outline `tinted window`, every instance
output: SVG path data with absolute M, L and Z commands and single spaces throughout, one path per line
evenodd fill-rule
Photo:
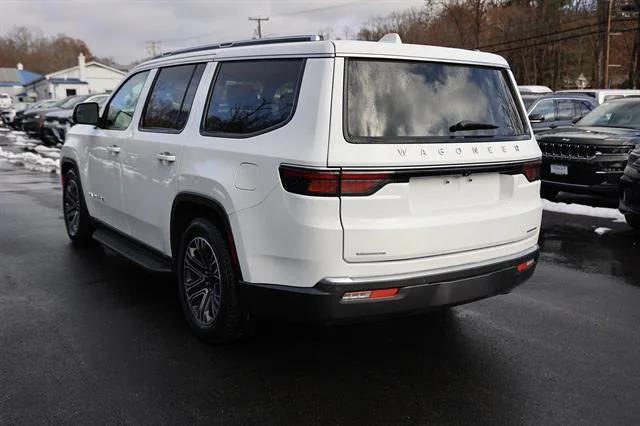
M 579 121 L 576 126 L 591 126 L 614 127 L 629 128 L 640 129 L 640 101 L 627 101 L 621 100 L 619 101 L 613 101 L 603 104 L 596 108 Z
M 584 116 L 594 108 L 594 106 L 591 102 L 585 101 L 576 101 L 577 103 L 576 110 L 580 112 L 580 116 Z
M 127 129 L 131 121 L 134 114 L 137 102 L 149 72 L 148 70 L 134 75 L 127 80 L 119 89 L 110 102 L 106 110 L 103 127 L 108 129 L 121 130 Z
M 570 120 L 579 115 L 575 111 L 574 106 L 574 102 L 571 100 L 559 99 L 557 100 L 558 116 L 557 120 Z
M 411 139 L 441 141 L 458 141 L 456 137 L 471 138 L 511 137 L 525 135 L 525 129 L 504 70 L 496 68 L 438 63 L 363 59 L 349 59 L 347 66 L 346 109 L 347 138 L 356 143 L 399 143 Z M 457 130 L 453 132 L 449 128 L 463 121 L 482 123 L 495 126 L 495 128 Z
M 289 59 L 285 60 L 263 60 L 220 63 L 217 77 L 211 95 L 203 127 L 205 132 L 241 134 L 250 134 L 274 127 L 285 122 L 291 117 L 297 96 L 298 87 L 304 63 L 302 59 Z
M 534 108 L 529 115 L 540 115 L 544 117 L 545 121 L 550 121 L 555 120 L 555 105 L 553 99 L 547 99 L 539 102 Z
M 196 89 L 205 66 L 204 64 L 195 65 L 191 64 L 164 68 L 159 70 L 148 100 L 141 122 L 141 127 L 145 128 L 166 129 L 172 129 L 179 130 L 183 128 L 189 113 Z

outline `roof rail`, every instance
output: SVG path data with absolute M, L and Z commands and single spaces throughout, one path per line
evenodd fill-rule
M 284 43 L 317 41 L 323 40 L 323 37 L 319 35 L 291 35 L 293 36 L 271 37 L 256 39 L 243 40 L 219 43 L 198 46 L 189 48 L 179 49 L 167 52 L 155 57 L 156 58 L 164 57 L 179 54 L 195 52 L 199 51 L 216 49 L 233 47 L 248 46 Z

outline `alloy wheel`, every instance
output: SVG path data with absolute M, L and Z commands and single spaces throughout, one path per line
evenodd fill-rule
M 68 230 L 71 235 L 77 235 L 79 229 L 81 208 L 80 203 L 80 193 L 79 188 L 75 180 L 71 179 L 66 182 L 63 199 L 64 207 L 64 217 Z
M 221 293 L 221 279 L 218 260 L 212 247 L 207 240 L 201 237 L 195 237 L 188 244 L 184 255 L 183 266 L 183 280 L 187 303 L 190 307 L 195 320 L 201 324 L 207 326 L 213 323 L 220 309 Z

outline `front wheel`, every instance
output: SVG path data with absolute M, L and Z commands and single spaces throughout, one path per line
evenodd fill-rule
M 64 174 L 63 197 L 63 208 L 65 224 L 68 236 L 74 244 L 81 245 L 87 244 L 91 239 L 93 231 L 91 220 L 84 199 L 80 180 L 74 169 L 70 169 Z
M 187 321 L 196 334 L 208 341 L 218 343 L 239 339 L 249 331 L 251 322 L 249 316 L 241 307 L 237 292 L 236 279 L 228 248 L 222 235 L 216 226 L 204 217 L 191 222 L 183 234 L 178 258 L 177 273 L 178 289 L 183 311 Z

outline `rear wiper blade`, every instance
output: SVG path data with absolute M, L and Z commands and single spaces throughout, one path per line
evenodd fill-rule
M 461 121 L 449 127 L 449 131 L 452 132 L 474 130 L 485 130 L 496 129 L 500 126 L 490 123 L 477 122 L 469 121 Z

